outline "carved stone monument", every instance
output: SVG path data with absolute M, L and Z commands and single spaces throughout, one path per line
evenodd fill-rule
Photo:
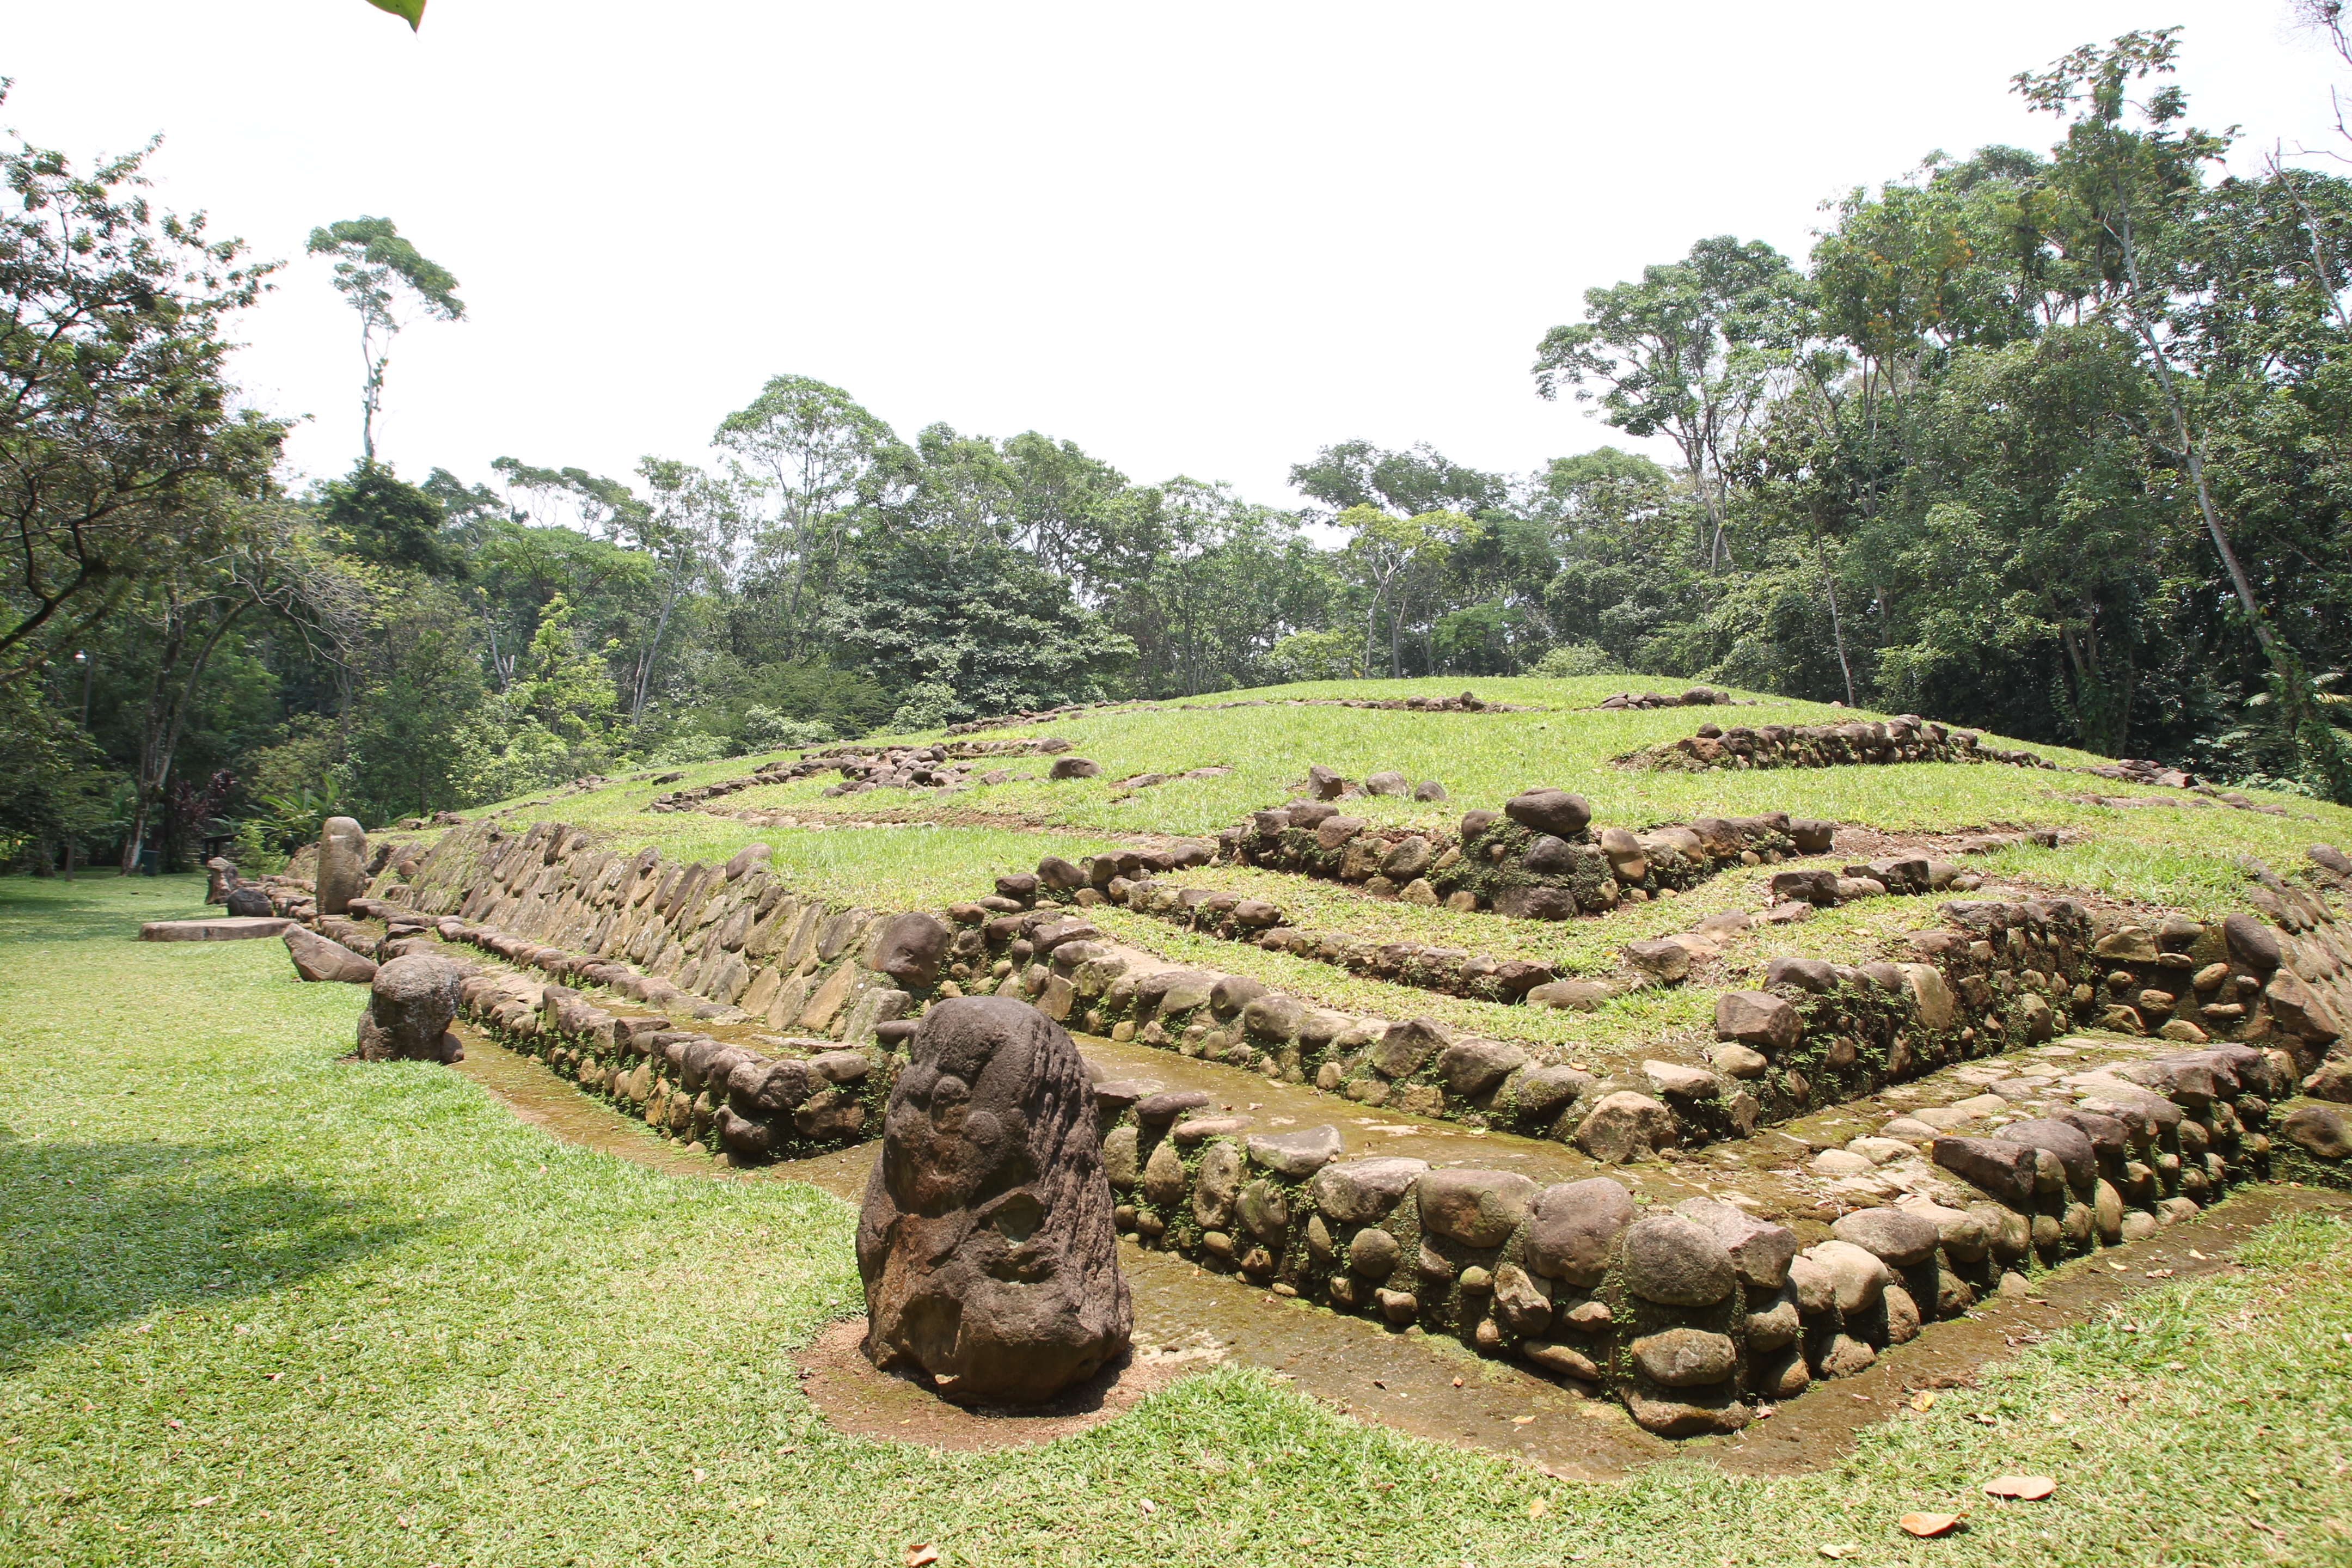
M 1034 1007 L 1011 998 L 972 997 L 946 1000 L 926 1016 L 911 1039 L 911 1063 L 896 1082 L 886 1115 L 884 1144 L 865 1199 L 856 1242 L 869 1317 L 866 1352 L 879 1366 L 918 1365 L 956 1399 L 1012 1405 L 1047 1402 L 1126 1351 L 1133 1324 L 1130 1293 L 1118 1268 L 1110 1192 L 1102 1167 L 1093 1093 L 1083 1061 L 1065 1030 Z

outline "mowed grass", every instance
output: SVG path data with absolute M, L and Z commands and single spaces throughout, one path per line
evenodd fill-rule
M 2115 1319 L 2063 1332 L 1932 1406 L 1865 1431 L 1854 1454 L 1819 1474 L 1771 1481 L 1727 1478 L 1695 1447 L 1620 1485 L 1564 1484 L 1485 1453 L 1436 1447 L 1339 1415 L 1256 1373 L 1228 1368 L 1185 1379 L 1105 1426 L 1037 1448 L 966 1455 L 837 1436 L 812 1414 L 793 1377 L 794 1349 L 856 1300 L 847 1206 L 791 1182 L 677 1178 L 551 1142 L 459 1076 L 433 1067 L 343 1064 L 360 993 L 295 983 L 278 943 L 142 945 L 130 939 L 138 920 L 196 911 L 197 882 L 0 883 L 0 1563 L 14 1564 L 903 1564 L 910 1543 L 935 1543 L 943 1563 L 1809 1564 L 1830 1544 L 1869 1564 L 2340 1563 L 2352 1557 L 2352 1230 L 2310 1215 L 2261 1232 L 2238 1274 L 2152 1289 Z M 1997 1506 L 1976 1489 L 2011 1470 L 2055 1477 L 2051 1502 Z M 1966 1510 L 1965 1534 L 1914 1542 L 1895 1523 L 1906 1510 Z
M 1451 799 L 1433 805 L 1386 797 L 1349 802 L 1349 809 L 1380 823 L 1450 829 L 1465 808 L 1494 806 L 1526 786 L 1556 785 L 1585 794 L 1600 824 L 1640 828 L 1704 815 L 1735 816 L 1778 810 L 1908 833 L 2033 826 L 2062 828 L 2069 842 L 2000 868 L 2012 874 L 2212 915 L 2238 906 L 2245 856 L 2291 874 L 2312 841 L 2352 842 L 2352 811 L 2290 795 L 2258 795 L 2286 816 L 2178 805 L 2183 795 L 2074 773 L 1990 764 L 1922 764 L 1692 773 L 1625 771 L 1613 757 L 1693 732 L 1699 724 L 1821 723 L 1872 715 L 1767 696 L 1750 706 L 1598 712 L 1589 705 L 1636 680 L 1596 678 L 1559 681 L 1515 679 L 1319 683 L 1094 711 L 997 733 L 1064 736 L 1104 770 L 1097 779 L 1047 782 L 1044 759 L 1010 759 L 1008 767 L 1040 776 L 936 798 L 888 790 L 824 799 L 830 777 L 747 790 L 716 804 L 824 819 L 1002 820 L 1058 830 L 1053 840 L 986 837 L 987 828 L 850 829 L 845 839 L 802 847 L 826 835 L 758 826 L 701 813 L 652 814 L 644 807 L 661 790 L 743 776 L 765 758 L 740 758 L 692 765 L 679 784 L 623 783 L 511 811 L 517 822 L 553 816 L 583 825 L 617 846 L 650 843 L 682 858 L 719 858 L 760 837 L 814 886 L 859 898 L 858 889 L 956 889 L 941 897 L 973 896 L 995 870 L 1141 834 L 1207 836 L 1292 796 L 1318 762 L 1355 779 L 1386 770 L 1444 784 Z M 1467 687 L 1490 699 L 1537 705 L 1543 710 L 1467 715 L 1290 705 L 1289 698 L 1435 696 Z M 1174 773 L 1211 764 L 1233 769 L 1228 776 L 1126 790 L 1117 781 L 1143 773 Z M 2085 793 L 2167 803 L 2125 810 L 2060 798 Z M 2086 753 L 2044 745 L 2043 757 L 2067 765 L 2098 761 Z

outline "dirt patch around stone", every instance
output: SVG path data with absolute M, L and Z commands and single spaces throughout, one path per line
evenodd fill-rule
M 982 1451 L 1034 1445 L 1070 1436 L 1125 1414 L 1144 1396 L 1221 1355 L 1212 1344 L 1172 1350 L 1132 1351 L 1087 1382 L 1043 1405 L 1020 1407 L 960 1404 L 940 1395 L 921 1373 L 877 1369 L 862 1351 L 866 1321 L 861 1316 L 831 1324 L 795 1356 L 803 1390 L 830 1426 L 845 1434 L 947 1450 Z

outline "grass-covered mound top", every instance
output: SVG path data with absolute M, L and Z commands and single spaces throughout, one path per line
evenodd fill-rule
M 2240 906 L 2243 857 L 2292 871 L 2311 842 L 2352 839 L 2352 811 L 2293 795 L 2256 793 L 2250 798 L 2284 814 L 2232 809 L 2201 795 L 2063 770 L 2107 761 L 2047 744 L 2031 747 L 2058 770 L 1942 763 L 1689 773 L 1627 769 L 1613 759 L 1690 734 L 1701 724 L 1823 723 L 1887 717 L 1742 691 L 1740 706 L 1601 710 L 1593 706 L 1624 683 L 1614 678 L 1520 679 L 1324 682 L 1097 710 L 990 733 L 1058 735 L 1101 770 L 1090 778 L 1047 779 L 1049 758 L 1014 759 L 1008 781 L 941 793 L 885 789 L 827 797 L 825 778 L 740 789 L 698 811 L 648 812 L 657 795 L 751 774 L 768 755 L 698 764 L 673 782 L 619 780 L 583 792 L 547 791 L 495 807 L 520 822 L 559 816 L 617 845 L 656 844 L 667 858 L 723 858 L 756 837 L 775 846 L 778 864 L 815 888 L 875 903 L 941 901 L 980 893 L 994 875 L 1146 836 L 1208 836 L 1293 796 L 1317 763 L 1357 780 L 1387 770 L 1444 785 L 1444 803 L 1383 796 L 1350 800 L 1349 809 L 1375 822 L 1450 829 L 1465 808 L 1492 806 L 1529 785 L 1555 785 L 1587 796 L 1597 826 L 1628 826 L 1779 811 L 1898 832 L 1948 832 L 2009 825 L 2058 828 L 2060 848 L 2011 850 L 1995 868 L 2050 884 L 2216 915 Z M 1327 700 L 1454 695 L 1465 688 L 1520 710 L 1462 713 L 1332 706 Z M 932 823 L 930 829 L 809 833 L 781 823 Z M 1207 767 L 1232 772 L 1135 788 L 1121 781 Z M 935 732 L 872 739 L 874 747 L 945 742 Z M 1988 733 L 1987 745 L 2022 748 L 2024 742 Z

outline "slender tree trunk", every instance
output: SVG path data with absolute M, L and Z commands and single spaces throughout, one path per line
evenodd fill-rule
M 1843 640 L 1841 616 L 1835 593 L 1834 579 L 1827 568 L 1825 555 L 1817 538 L 1816 542 L 1817 563 L 1822 574 L 1832 626 L 1833 641 L 1843 680 L 1846 704 L 1850 709 L 1855 705 L 1854 689 L 1846 650 Z
M 170 683 L 171 666 L 177 663 L 185 637 L 184 620 L 168 644 L 168 662 L 160 666 L 151 689 L 144 724 L 131 837 L 125 846 L 123 875 L 135 874 L 145 831 L 154 807 L 161 803 L 186 714 L 213 650 L 247 606 L 241 604 L 229 607 L 205 637 L 175 694 L 167 700 L 163 693 Z

